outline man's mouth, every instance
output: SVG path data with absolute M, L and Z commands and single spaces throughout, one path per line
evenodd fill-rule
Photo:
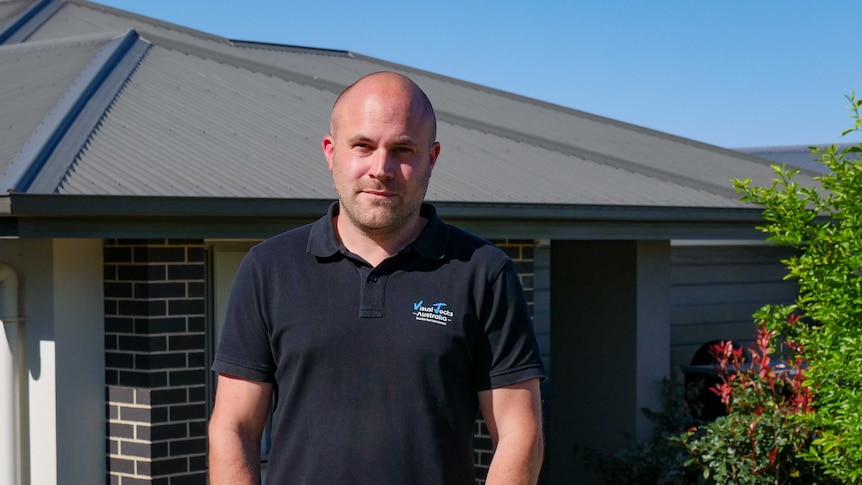
M 397 194 L 393 192 L 382 190 L 376 190 L 366 189 L 361 192 L 376 197 L 384 198 L 388 198 L 395 197 Z

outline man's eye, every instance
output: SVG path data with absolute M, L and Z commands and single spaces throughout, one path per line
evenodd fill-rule
M 413 149 L 411 147 L 403 146 L 401 147 L 397 147 L 396 150 L 399 153 L 406 154 L 413 153 Z

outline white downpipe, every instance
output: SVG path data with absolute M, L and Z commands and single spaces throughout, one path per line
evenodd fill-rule
M 20 467 L 18 461 L 19 457 L 20 433 L 18 417 L 19 381 L 18 356 L 18 324 L 22 321 L 18 312 L 18 277 L 13 268 L 6 263 L 0 262 L 0 331 L 0 381 L 0 484 L 19 484 Z

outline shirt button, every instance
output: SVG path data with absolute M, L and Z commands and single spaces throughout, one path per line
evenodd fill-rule
M 368 279 L 369 279 L 370 282 L 375 283 L 379 280 L 378 279 L 377 275 L 371 274 L 373 275 L 370 275 Z

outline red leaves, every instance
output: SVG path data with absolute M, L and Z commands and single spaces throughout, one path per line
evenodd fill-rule
M 743 348 L 735 348 L 731 342 L 723 341 L 712 347 L 711 352 L 717 361 L 716 370 L 720 382 L 709 390 L 720 397 L 722 403 L 732 412 L 734 407 L 741 405 L 748 411 L 759 417 L 765 411 L 764 404 L 774 408 L 781 414 L 811 413 L 814 395 L 812 389 L 804 384 L 804 359 L 797 354 L 802 348 L 792 342 L 786 342 L 789 348 L 797 353 L 790 365 L 780 362 L 774 363 L 771 355 L 772 343 L 779 332 L 768 330 L 763 323 L 757 326 L 757 333 L 753 347 L 749 349 L 750 362 L 746 362 Z M 791 315 L 788 320 L 794 323 L 799 320 L 799 315 Z M 756 420 L 751 422 L 752 430 L 757 424 Z
M 768 459 L 770 463 L 770 464 L 774 464 L 776 461 L 779 450 L 776 446 L 769 452 L 768 457 Z
M 732 389 L 729 384 L 735 377 L 735 375 L 731 375 L 727 382 L 723 382 L 718 384 L 710 390 L 716 394 L 720 397 L 722 403 L 727 407 L 730 405 L 730 401 Z
M 792 327 L 796 325 L 800 320 L 801 318 L 801 314 L 797 313 L 793 313 L 789 315 L 787 319 L 790 326 Z
M 746 362 L 742 348 L 734 348 L 732 342 L 723 341 L 712 347 L 711 352 L 717 362 L 716 371 L 721 382 L 711 389 L 730 410 L 734 395 L 749 391 L 758 392 L 768 389 L 772 401 L 778 406 L 793 413 L 810 411 L 813 394 L 810 388 L 805 387 L 803 378 L 804 364 L 802 357 L 797 355 L 792 362 L 792 367 L 780 362 L 776 364 L 771 357 L 772 343 L 778 332 L 769 330 L 761 323 L 757 328 L 757 333 L 754 346 L 749 349 L 751 362 Z M 790 341 L 786 344 L 794 351 L 801 350 L 799 346 Z M 788 318 L 794 322 L 800 318 L 796 315 L 792 315 Z
M 740 452 L 744 447 L 749 472 L 753 475 L 777 475 L 781 473 L 783 449 L 797 449 L 810 439 L 806 431 L 793 422 L 793 415 L 812 412 L 814 392 L 806 383 L 804 377 L 805 366 L 800 347 L 792 342 L 785 342 L 794 355 L 788 362 L 782 362 L 773 353 L 779 332 L 769 330 L 763 322 L 758 325 L 754 343 L 747 352 L 724 340 L 712 347 L 711 353 L 716 360 L 715 368 L 720 382 L 711 389 L 726 407 L 729 414 L 729 420 L 719 425 L 719 429 L 735 430 L 742 435 L 724 437 L 722 447 L 734 442 Z M 797 315 L 790 315 L 789 320 L 793 325 L 800 319 Z

